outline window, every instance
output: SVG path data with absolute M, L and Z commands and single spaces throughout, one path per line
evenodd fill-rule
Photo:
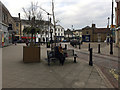
M 58 36 L 60 36 L 60 33 L 58 33 Z
M 16 24 L 17 28 L 19 25 L 17 22 Z
M 88 30 L 86 33 L 87 34 L 89 34 Z

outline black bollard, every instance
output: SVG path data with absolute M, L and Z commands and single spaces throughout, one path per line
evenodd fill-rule
M 81 49 L 81 44 L 79 42 L 79 49 Z
M 88 46 L 88 51 L 90 51 L 90 42 Z
M 113 55 L 113 37 L 111 35 L 110 40 L 110 54 Z
M 102 53 L 100 51 L 100 44 L 98 44 L 98 53 Z
M 113 55 L 113 43 L 111 41 L 110 46 L 110 54 Z
M 92 66 L 93 66 L 92 55 L 92 50 L 94 49 L 90 48 L 90 56 L 89 65 Z
M 67 45 L 65 43 L 65 50 L 67 50 Z
M 77 55 L 75 53 L 74 58 L 74 63 L 76 63 L 76 59 Z

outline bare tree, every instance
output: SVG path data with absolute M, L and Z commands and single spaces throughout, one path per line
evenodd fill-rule
M 43 24 L 44 26 L 43 20 L 42 13 L 39 8 L 38 6 L 38 2 L 35 3 L 31 2 L 31 6 L 25 9 L 26 8 L 23 8 L 24 14 L 25 12 L 25 16 L 29 21 L 30 27 L 29 31 L 30 29 L 29 33 L 32 34 L 31 41 L 32 46 L 33 44 L 33 35 L 37 33 L 38 32 L 43 32 L 41 31 L 42 29 Z M 25 30 L 26 32 L 26 29 Z

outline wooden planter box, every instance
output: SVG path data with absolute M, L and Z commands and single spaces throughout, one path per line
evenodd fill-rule
M 40 62 L 40 47 L 38 46 L 34 47 L 36 46 L 23 46 L 23 62 Z

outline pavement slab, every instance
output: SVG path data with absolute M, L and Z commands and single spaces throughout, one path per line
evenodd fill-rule
M 103 81 L 98 72 L 93 65 L 93 67 L 92 67 L 87 64 L 89 63 L 85 63 L 81 58 L 77 58 L 77 63 L 73 63 L 73 58 L 70 58 L 66 60 L 64 66 L 59 65 L 59 63 L 52 63 L 51 66 L 48 66 L 46 61 L 45 60 L 47 57 L 47 48 L 46 50 L 45 46 L 41 46 L 41 62 L 39 63 L 23 63 L 22 59 L 23 57 L 22 53 L 24 44 L 20 45 L 19 44 L 16 46 L 12 45 L 3 49 L 3 66 L 2 70 L 3 74 L 3 85 L 2 83 L 3 88 L 102 88 L 107 87 L 107 86 Z

